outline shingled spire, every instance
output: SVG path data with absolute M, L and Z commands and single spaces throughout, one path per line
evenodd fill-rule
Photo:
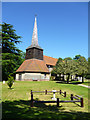
M 33 31 L 32 39 L 32 43 L 31 44 L 27 49 L 29 48 L 36 47 L 40 49 L 43 49 L 39 46 L 38 42 L 38 38 L 37 25 L 37 21 L 36 16 L 35 14 L 35 19 Z
M 37 20 L 35 15 L 34 29 L 33 27 L 33 30 L 32 41 L 31 45 L 26 49 L 26 59 L 32 59 L 33 58 L 43 60 L 43 49 L 39 46 L 38 42 L 38 38 L 37 27 Z
M 38 39 L 37 26 L 37 22 L 36 17 L 35 15 L 35 20 L 33 32 L 32 39 L 32 44 L 30 45 L 34 46 L 38 46 Z

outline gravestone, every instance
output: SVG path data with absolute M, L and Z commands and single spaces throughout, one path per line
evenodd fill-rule
M 55 96 L 56 90 L 52 90 L 53 94 L 53 96 L 52 100 L 56 100 Z

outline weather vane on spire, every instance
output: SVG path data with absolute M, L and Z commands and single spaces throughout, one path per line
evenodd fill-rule
M 37 14 L 35 14 L 35 17 L 37 17 Z

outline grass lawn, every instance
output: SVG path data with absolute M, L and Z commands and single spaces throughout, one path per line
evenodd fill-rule
M 85 85 L 90 86 L 90 79 L 84 79 L 84 83 L 83 83 L 80 81 L 71 81 L 71 84 L 81 84 Z
M 90 86 L 90 79 L 84 80 L 84 83 L 82 84 L 89 86 Z
M 61 120 L 67 120 L 65 119 L 72 120 L 89 120 L 90 115 L 88 112 L 88 88 L 84 88 L 84 87 L 72 84 L 68 84 L 60 83 L 56 81 L 43 81 L 39 82 L 35 81 L 16 81 L 14 85 L 13 84 L 12 89 L 9 89 L 6 83 L 4 84 L 2 84 L 2 113 L 3 120 L 12 120 L 16 119 L 21 120 L 35 120 L 33 119 L 40 120 Z M 61 101 L 62 100 L 70 100 L 70 94 L 79 95 L 83 97 L 84 99 L 84 107 L 82 108 L 76 104 L 74 103 L 60 103 L 60 107 L 58 107 L 57 108 L 56 103 L 46 103 L 48 104 L 42 103 L 35 103 L 33 108 L 30 107 L 31 98 L 30 96 L 30 92 L 31 90 L 36 91 L 42 91 L 47 89 L 48 90 L 53 90 L 53 89 L 65 91 L 67 92 L 67 97 L 65 98 L 61 95 L 58 93 L 56 93 L 56 98 L 59 97 Z M 51 100 L 51 96 L 52 98 L 54 94 L 50 93 L 47 95 L 46 95 L 43 93 L 34 93 L 34 99 L 43 100 Z

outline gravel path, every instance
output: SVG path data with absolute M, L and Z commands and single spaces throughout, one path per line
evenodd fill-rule
M 87 87 L 85 88 L 90 88 L 90 86 L 85 85 L 81 84 L 77 84 L 80 86 Z

